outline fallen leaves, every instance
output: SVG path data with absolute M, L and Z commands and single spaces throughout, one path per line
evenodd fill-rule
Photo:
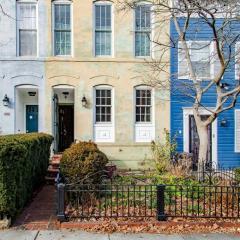
M 107 220 L 92 222 L 83 221 L 78 223 L 77 228 L 83 230 L 92 232 L 107 233 L 119 232 L 126 233 L 159 233 L 170 234 L 177 233 L 175 234 L 193 233 L 219 233 L 223 232 L 228 233 L 240 233 L 240 225 L 238 221 L 218 221 L 198 219 L 190 220 L 186 221 L 182 219 L 182 221 L 178 220 L 177 222 L 175 221 L 159 222 L 154 220 L 150 221 L 135 222 L 130 220 L 124 221 L 119 220 L 115 219 L 107 219 Z M 65 223 L 65 228 L 69 224 L 72 222 L 68 223 Z

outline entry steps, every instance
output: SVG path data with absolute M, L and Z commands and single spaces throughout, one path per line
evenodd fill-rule
M 51 159 L 49 165 L 46 177 L 45 178 L 46 183 L 49 185 L 53 185 L 55 184 L 55 180 L 59 172 L 60 160 L 61 162 L 62 155 L 60 154 L 54 154 Z

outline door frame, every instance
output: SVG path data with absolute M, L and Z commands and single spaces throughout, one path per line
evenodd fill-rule
M 183 146 L 184 152 L 190 153 L 189 152 L 189 143 L 190 139 L 189 132 L 190 131 L 189 126 L 189 115 L 193 115 L 193 109 L 191 108 L 183 108 Z M 211 139 L 212 137 L 212 160 L 213 166 L 217 166 L 218 161 L 217 160 L 217 137 L 218 139 L 217 132 L 217 118 L 212 124 L 212 134 Z M 208 115 L 212 113 L 206 109 L 202 109 L 204 108 L 200 109 L 200 115 Z M 211 110 L 211 108 L 208 109 Z

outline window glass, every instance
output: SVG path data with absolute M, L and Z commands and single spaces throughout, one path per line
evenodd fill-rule
M 96 118 L 96 123 L 110 123 L 112 119 L 112 98 L 112 94 L 110 89 L 96 89 L 96 98 L 95 103 L 96 101 L 96 112 L 95 110 L 96 115 L 95 120 Z
M 17 22 L 18 26 L 18 32 L 19 44 L 18 42 L 19 50 L 19 56 L 36 56 L 37 54 L 37 32 L 36 11 L 36 4 L 32 3 L 18 3 L 18 18 Z
M 54 37 L 55 55 L 71 55 L 71 8 L 70 4 L 54 4 Z
M 112 55 L 111 54 L 111 47 L 112 35 L 111 16 L 111 5 L 95 5 L 95 52 L 96 56 Z
M 192 65 L 197 78 L 210 78 L 211 76 L 211 56 L 210 58 L 211 43 L 207 41 L 192 41 L 187 43 L 190 55 Z M 179 42 L 178 47 L 178 76 L 181 78 L 188 78 L 190 74 L 189 71 L 188 62 L 186 56 L 186 52 L 185 50 L 182 42 Z
M 135 14 L 135 56 L 150 56 L 150 50 L 151 40 L 150 42 L 151 34 L 151 6 L 147 5 L 140 5 L 136 7 Z
M 139 123 L 144 123 L 151 122 L 152 118 L 151 120 L 152 98 L 151 100 L 152 96 L 151 90 L 145 89 L 137 89 L 136 92 L 136 122 Z

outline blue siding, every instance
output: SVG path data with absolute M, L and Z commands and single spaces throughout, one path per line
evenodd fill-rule
M 235 153 L 234 127 L 235 127 L 234 113 L 234 109 L 232 109 L 219 115 L 218 120 L 217 135 L 218 133 L 218 163 L 226 167 L 240 166 L 240 153 Z M 179 82 L 173 77 L 172 78 L 171 105 L 171 135 L 176 137 L 178 145 L 178 151 L 183 152 L 183 107 L 192 107 L 192 103 L 191 100 L 176 90 Z M 187 34 L 187 40 L 211 40 L 211 31 L 207 25 L 203 23 L 201 24 L 196 24 L 198 20 L 192 19 L 190 24 L 190 28 Z M 215 88 L 211 88 L 207 93 L 203 99 L 202 103 L 206 106 L 211 107 L 215 106 L 215 100 L 216 102 L 215 93 Z M 178 71 L 178 59 L 177 48 L 171 48 L 171 71 L 172 75 L 177 76 L 176 74 Z M 223 82 L 231 82 L 235 81 L 235 72 L 234 61 L 233 61 L 226 72 L 224 76 Z M 172 39 L 178 39 L 178 35 L 175 29 L 174 23 L 172 21 L 171 26 L 171 35 Z M 227 126 L 225 127 L 220 126 L 220 123 L 223 118 L 227 120 L 228 122 Z M 235 23 L 233 28 L 237 31 L 240 31 L 240 23 Z M 240 102 L 239 100 L 235 108 L 236 109 L 240 109 Z M 179 21 L 183 24 L 183 18 Z M 223 20 L 219 19 L 219 23 Z M 184 81 L 190 81 L 186 80 L 181 80 Z

